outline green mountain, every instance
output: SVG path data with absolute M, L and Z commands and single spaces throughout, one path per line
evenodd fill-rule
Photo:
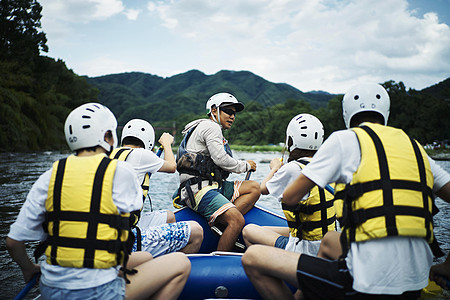
M 99 89 L 99 101 L 107 106 L 118 116 L 119 124 L 123 125 L 127 121 L 132 118 L 142 118 L 154 122 L 167 121 L 186 114 L 193 114 L 197 115 L 204 114 L 206 100 L 212 95 L 218 92 L 229 92 L 246 105 L 253 101 L 265 107 L 269 107 L 278 104 L 284 103 L 288 100 L 303 100 L 309 103 L 312 108 L 325 107 L 330 99 L 336 96 L 325 92 L 315 92 L 305 93 L 287 84 L 270 82 L 248 71 L 231 71 L 223 70 L 213 75 L 207 75 L 197 70 L 192 70 L 185 73 L 166 78 L 144 73 L 134 72 L 108 75 L 97 77 L 87 77 L 87 82 Z

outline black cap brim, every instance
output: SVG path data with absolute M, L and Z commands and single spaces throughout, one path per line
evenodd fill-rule
M 243 111 L 245 107 L 243 103 L 239 102 L 237 103 L 224 103 L 219 107 L 226 107 L 231 106 L 235 107 L 237 113 L 238 112 Z

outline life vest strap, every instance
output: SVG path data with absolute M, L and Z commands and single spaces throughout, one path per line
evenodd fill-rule
M 312 205 L 299 204 L 296 210 L 304 214 L 311 215 L 317 211 L 324 210 L 325 210 L 333 206 L 334 205 L 333 201 L 326 201 L 324 202 L 323 202 Z
M 365 222 L 370 219 L 378 217 L 384 217 L 386 214 L 386 206 L 377 206 L 379 207 L 374 207 L 366 209 L 359 209 L 351 212 L 349 219 L 351 223 L 350 226 L 354 226 Z M 428 222 L 430 219 L 430 215 L 421 208 L 417 207 L 405 206 L 394 205 L 392 209 L 393 210 L 388 213 L 392 213 L 398 216 L 403 215 L 413 216 L 418 217 L 425 218 Z
M 123 249 L 123 243 L 119 240 L 93 240 L 77 238 L 60 237 L 62 236 L 57 237 L 49 236 L 47 240 L 49 246 L 53 246 L 73 248 L 84 249 L 91 249 L 108 251 L 110 253 L 117 253 Z
M 334 216 L 331 217 L 325 220 L 316 221 L 312 221 L 302 222 L 302 230 L 307 231 L 311 231 L 317 228 L 322 228 L 326 223 L 326 227 L 327 227 L 332 224 L 336 221 L 336 217 Z
M 85 222 L 94 221 L 98 223 L 108 224 L 109 226 L 113 228 L 125 230 L 129 230 L 130 226 L 129 218 L 118 215 L 112 215 L 99 213 L 95 214 L 87 212 L 65 211 L 61 211 L 57 213 L 53 211 L 46 213 L 46 222 L 49 222 L 57 220 L 62 221 L 74 221 Z

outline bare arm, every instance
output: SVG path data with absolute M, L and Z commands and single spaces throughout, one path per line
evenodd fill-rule
M 448 283 L 447 283 L 450 278 L 450 252 L 445 261 L 445 262 L 435 265 L 431 267 L 429 276 L 430 280 L 434 281 L 443 288 L 449 290 Z M 448 182 L 439 190 L 435 194 L 448 203 L 450 203 L 450 182 Z
M 172 145 L 174 139 L 173 136 L 168 133 L 164 132 L 161 136 L 159 140 L 159 142 L 162 146 L 164 151 L 164 163 L 160 169 L 157 171 L 159 172 L 174 173 L 176 170 L 176 163 L 174 155 L 172 150 L 171 143 Z
M 282 163 L 279 158 L 274 158 L 270 163 L 270 171 L 266 177 L 265 177 L 261 183 L 260 188 L 261 193 L 265 195 L 269 194 L 266 184 L 274 175 L 279 169 L 282 165 Z
M 21 241 L 17 241 L 8 237 L 6 239 L 6 244 L 9 253 L 11 257 L 20 267 L 24 277 L 25 282 L 30 281 L 35 274 L 40 272 L 40 266 L 37 264 L 33 264 L 29 258 L 26 252 L 26 248 L 25 243 Z
M 447 284 L 447 283 L 450 279 L 450 252 L 447 257 L 445 262 L 438 264 L 432 266 L 430 270 L 429 276 L 430 280 L 435 281 L 438 285 L 447 290 L 450 288 Z
M 436 195 L 448 203 L 450 203 L 450 182 L 447 182 L 440 190 L 436 192 Z
M 283 193 L 282 198 L 282 202 L 288 205 L 294 205 L 298 203 L 316 184 L 308 178 L 301 173 L 292 183 L 287 186 Z

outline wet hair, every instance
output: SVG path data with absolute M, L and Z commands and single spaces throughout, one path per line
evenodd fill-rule
M 294 150 L 293 150 L 289 153 L 288 162 L 299 159 L 303 157 L 311 157 L 318 151 L 316 150 L 311 150 L 295 148 Z M 288 139 L 288 148 L 290 148 L 293 144 L 292 138 L 290 136 Z
M 97 147 L 100 147 L 98 146 L 92 146 L 94 147 L 89 147 L 75 150 L 76 155 L 77 155 L 81 152 L 83 151 L 94 152 L 96 151 Z
M 366 122 L 376 123 L 384 125 L 385 123 L 384 117 L 380 113 L 373 111 L 365 111 L 357 113 L 353 116 L 352 117 L 350 121 L 350 127 L 358 127 L 361 123 Z
M 138 147 L 145 148 L 145 146 L 143 142 L 139 139 L 135 137 L 129 136 L 127 137 L 125 137 L 122 142 L 122 146 L 125 145 L 130 145 Z

